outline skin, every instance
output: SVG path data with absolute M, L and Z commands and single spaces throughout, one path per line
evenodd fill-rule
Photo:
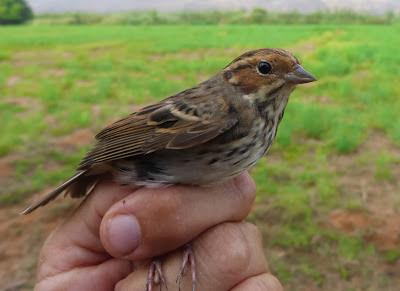
M 254 201 L 255 185 L 249 175 L 245 173 L 230 181 L 220 185 L 208 188 L 177 186 L 161 189 L 138 188 L 134 189 L 121 187 L 110 181 L 101 182 L 94 191 L 71 216 L 66 219 L 46 240 L 40 255 L 36 290 L 119 290 L 144 291 L 148 268 L 148 260 L 163 253 L 163 269 L 169 290 L 177 290 L 175 279 L 181 264 L 182 251 L 173 251 L 191 240 L 196 258 L 198 279 L 197 290 L 208 291 L 216 290 L 221 291 L 227 290 L 238 291 L 246 290 L 263 291 L 276 291 L 283 290 L 278 280 L 270 274 L 263 252 L 260 233 L 255 226 L 242 221 L 248 214 Z M 191 290 L 190 276 L 186 276 L 183 282 L 182 291 Z

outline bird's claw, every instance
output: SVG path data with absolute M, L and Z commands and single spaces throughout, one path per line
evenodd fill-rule
M 181 291 L 181 286 L 182 280 L 185 275 L 187 269 L 190 265 L 191 272 L 192 286 L 192 291 L 196 291 L 196 269 L 194 253 L 192 248 L 190 244 L 187 244 L 184 249 L 183 254 L 183 258 L 181 267 L 177 277 L 176 282 L 178 286 L 179 291 Z
M 153 291 L 153 286 L 155 285 L 159 285 L 160 287 L 160 291 L 162 290 L 162 286 L 164 286 L 168 291 L 168 289 L 165 278 L 162 271 L 161 265 L 161 261 L 159 259 L 155 259 L 157 260 L 152 261 L 149 268 L 148 274 L 146 287 L 146 291 Z

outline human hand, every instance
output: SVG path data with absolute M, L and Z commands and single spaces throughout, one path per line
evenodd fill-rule
M 42 249 L 39 261 L 37 283 L 34 290 L 133 290 L 144 291 L 147 277 L 148 259 L 167 253 L 192 240 L 197 266 L 197 289 L 203 291 L 222 290 L 267 290 L 272 291 L 283 290 L 277 279 L 269 274 L 262 247 L 260 234 L 254 225 L 241 222 L 248 214 L 254 199 L 255 186 L 248 174 L 243 174 L 233 180 L 217 186 L 207 188 L 180 186 L 158 189 L 121 187 L 109 181 L 101 182 L 77 210 L 48 237 Z M 181 263 L 180 251 L 175 251 L 163 257 L 163 269 L 169 290 L 176 290 L 175 280 Z M 183 280 L 182 290 L 191 290 L 190 275 Z

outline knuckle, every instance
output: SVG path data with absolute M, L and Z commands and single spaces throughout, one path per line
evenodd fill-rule
M 276 277 L 270 274 L 265 274 L 264 278 L 257 280 L 257 284 L 259 285 L 259 290 L 282 291 L 284 290 L 283 287 L 279 281 Z
M 225 223 L 219 227 L 219 231 L 221 231 L 221 237 L 223 237 L 224 244 L 222 248 L 220 248 L 213 254 L 213 258 L 216 268 L 226 275 L 226 277 L 232 278 L 236 278 L 244 276 L 246 271 L 249 267 L 251 260 L 251 255 L 252 251 L 248 239 L 247 239 L 242 227 L 238 227 L 232 223 Z
M 256 187 L 254 181 L 249 177 L 243 178 L 242 177 L 234 179 L 233 184 L 235 189 L 234 194 L 235 199 L 237 203 L 241 206 L 242 212 L 238 212 L 239 218 L 239 219 L 243 219 L 249 212 L 255 200 L 256 194 Z
M 247 235 L 252 241 L 256 241 L 257 243 L 262 244 L 262 234 L 259 228 L 255 225 L 251 223 L 247 222 L 244 223 L 244 224 L 247 229 L 248 233 Z
M 114 291 L 122 291 L 127 289 L 125 285 L 126 285 L 126 279 L 124 280 L 120 280 L 122 281 L 117 282 L 114 288 Z

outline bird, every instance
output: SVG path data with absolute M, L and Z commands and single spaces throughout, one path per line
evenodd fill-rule
M 96 143 L 81 161 L 74 175 L 48 194 L 25 209 L 22 213 L 27 214 L 48 203 L 64 192 L 74 198 L 88 195 L 100 179 L 110 174 L 116 182 L 122 185 L 153 187 L 165 187 L 176 184 L 207 186 L 220 183 L 236 176 L 250 168 L 268 152 L 275 138 L 290 95 L 297 85 L 313 82 L 317 79 L 302 67 L 298 58 L 287 50 L 275 48 L 262 48 L 245 52 L 207 80 L 156 103 L 146 106 L 106 127 L 95 136 Z M 156 264 L 151 267 L 153 271 L 149 276 L 151 280 L 155 275 L 162 279 L 161 273 L 157 275 L 160 266 Z M 193 263 L 189 248 L 185 261 Z

